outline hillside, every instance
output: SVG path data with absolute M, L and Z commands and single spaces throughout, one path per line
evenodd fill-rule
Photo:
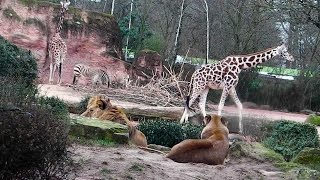
M 126 76 L 126 64 L 117 58 L 122 56 L 121 42 L 120 35 L 120 31 L 117 23 L 113 16 L 107 14 L 85 11 L 70 7 L 65 17 L 61 35 L 67 44 L 68 51 L 66 60 L 64 64 L 62 75 L 63 84 L 70 83 L 72 79 L 72 72 L 73 66 L 77 63 L 84 63 L 91 66 L 96 66 L 105 67 L 112 79 L 116 78 L 121 78 Z M 0 0 L 0 35 L 6 39 L 20 47 L 30 50 L 34 56 L 38 59 L 39 81 L 44 83 L 48 83 L 49 65 L 49 60 L 47 57 L 47 45 L 48 41 L 56 27 L 60 5 L 39 1 L 22 1 Z M 21 3 L 28 2 L 28 4 Z

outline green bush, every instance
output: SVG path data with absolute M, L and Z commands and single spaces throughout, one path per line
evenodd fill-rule
M 264 144 L 271 149 L 283 155 L 286 161 L 290 160 L 301 151 L 304 147 L 317 147 L 319 144 L 318 136 L 316 128 L 312 124 L 301 123 L 286 121 L 278 121 L 273 124 L 271 135 L 264 140 Z
M 0 122 L 1 126 L 0 137 L 0 179 L 63 179 L 67 174 L 66 166 L 68 161 L 67 146 L 67 141 L 69 126 L 66 121 L 60 121 L 60 119 L 51 113 L 52 112 L 44 107 L 35 105 L 35 106 L 1 109 L 0 114 Z
M 69 117 L 68 106 L 63 102 L 57 98 L 55 97 L 39 97 L 38 100 L 39 105 L 43 107 L 44 107 L 50 111 L 50 113 L 57 117 L 61 120 L 69 120 Z
M 84 113 L 82 112 L 86 111 L 89 99 L 92 97 L 89 96 L 85 96 L 87 97 L 83 97 L 80 102 L 77 106 L 74 111 L 76 111 L 73 113 L 79 114 Z
M 171 147 L 177 144 L 185 139 L 195 139 L 200 138 L 201 132 L 203 127 L 189 124 L 186 124 L 182 125 L 178 122 L 174 122 L 174 121 L 159 119 L 161 120 L 146 120 L 140 123 L 139 125 L 139 129 L 146 135 L 148 142 L 148 143 L 153 144 L 163 145 L 164 146 Z
M 30 52 L 28 53 L 9 43 L 0 36 L 0 132 L 0 179 L 67 179 L 69 161 L 69 157 L 67 152 L 69 124 L 69 117 L 66 105 L 62 102 L 55 98 L 50 98 L 38 97 L 36 85 L 34 83 L 37 77 L 37 65 Z
M 37 77 L 37 64 L 34 57 L 32 55 L 30 51 L 26 51 L 18 48 L 17 46 L 13 45 L 6 40 L 2 37 L 0 35 L 0 77 L 2 77 L 11 78 L 15 83 L 15 81 L 19 81 L 23 82 L 26 87 L 34 86 L 34 84 L 33 84 Z

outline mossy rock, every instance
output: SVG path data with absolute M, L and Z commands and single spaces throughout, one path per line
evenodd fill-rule
M 320 178 L 320 172 L 316 170 L 314 170 L 304 167 L 298 167 L 289 171 L 286 175 L 286 179 L 290 179 L 313 180 L 319 180 Z
M 318 126 L 320 126 L 320 116 L 314 115 L 316 114 L 312 114 L 310 115 L 309 115 L 305 122 L 308 123 Z
M 249 143 L 251 144 L 244 142 L 236 142 L 232 144 L 230 148 L 230 155 L 237 158 L 244 157 L 248 157 L 256 160 L 262 162 L 272 162 L 276 163 L 283 162 L 284 160 L 282 156 L 274 151 L 263 146 L 262 144 L 258 143 Z
M 313 169 L 319 171 L 320 171 L 320 148 L 312 148 L 306 147 L 308 148 L 305 148 L 301 151 L 299 153 L 292 161 L 295 163 L 298 163 L 306 166 L 311 169 Z
M 118 144 L 127 144 L 128 142 L 128 131 L 127 126 L 117 123 L 109 121 L 100 120 L 95 118 L 91 118 L 74 115 L 72 115 L 71 118 L 71 122 L 70 135 L 78 137 L 82 137 L 90 139 L 100 140 L 104 140 Z

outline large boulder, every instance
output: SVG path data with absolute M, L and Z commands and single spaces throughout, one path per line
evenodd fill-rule
M 320 171 L 320 148 L 312 148 L 306 147 L 308 148 L 305 148 L 301 151 L 298 154 L 292 161 L 295 163 L 298 163 L 308 167 L 315 170 Z
M 275 163 L 284 162 L 284 160 L 282 156 L 274 151 L 263 146 L 262 144 L 258 143 L 234 142 L 230 147 L 230 149 L 229 151 L 231 156 L 235 158 L 247 157 L 251 158 L 260 162 L 273 162 Z
M 118 144 L 127 144 L 128 142 L 128 131 L 127 126 L 117 123 L 109 121 L 101 120 L 95 118 L 91 118 L 74 115 L 72 115 L 71 118 L 71 124 L 70 133 L 68 134 L 78 137 L 82 137 L 90 139 L 99 140 L 104 140 L 110 142 L 112 142 Z
M 320 172 L 315 170 L 310 169 L 305 167 L 296 167 L 289 171 L 286 175 L 286 179 L 292 179 L 311 180 L 319 180 L 320 178 Z

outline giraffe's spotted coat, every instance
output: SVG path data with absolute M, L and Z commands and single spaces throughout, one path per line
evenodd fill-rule
M 205 109 L 205 105 L 206 99 L 209 89 L 223 89 L 218 109 L 218 115 L 221 115 L 222 108 L 223 108 L 226 97 L 230 94 L 233 99 L 237 105 L 239 110 L 239 122 L 240 132 L 242 132 L 242 105 L 237 95 L 235 88 L 238 83 L 240 73 L 243 70 L 256 67 L 257 65 L 262 63 L 270 59 L 275 56 L 280 55 L 290 61 L 293 61 L 293 57 L 288 53 L 285 45 L 281 45 L 276 47 L 267 49 L 263 51 L 251 54 L 245 55 L 237 55 L 229 56 L 222 60 L 216 64 L 210 64 L 202 66 L 200 69 L 196 70 L 192 76 L 192 90 L 190 94 L 190 100 L 187 105 L 183 114 L 180 121 L 182 123 L 188 120 L 188 109 L 196 99 L 196 98 L 200 97 L 199 106 L 201 111 L 204 118 L 206 114 Z

